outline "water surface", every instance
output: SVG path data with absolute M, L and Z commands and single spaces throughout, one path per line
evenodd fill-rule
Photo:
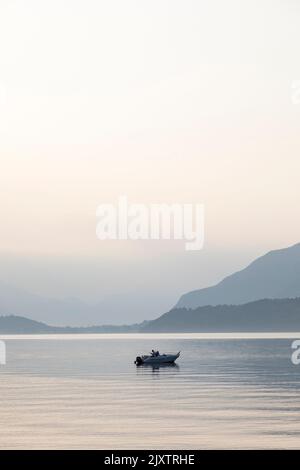
M 7 346 L 7 366 L 0 366 L 0 448 L 4 449 L 119 448 L 197 449 L 222 448 L 300 448 L 300 367 L 291 363 L 291 340 L 300 338 L 300 334 L 222 335 L 163 334 L 153 335 L 124 334 L 120 335 L 78 335 L 2 336 Z M 149 367 L 136 367 L 133 363 L 135 356 L 153 348 L 165 352 L 183 351 L 177 366 L 155 368 Z

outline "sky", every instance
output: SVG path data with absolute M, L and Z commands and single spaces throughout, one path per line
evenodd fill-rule
M 0 244 L 0 279 L 42 295 L 79 297 L 90 302 L 120 294 L 145 297 L 148 316 L 155 315 L 176 303 L 178 296 L 186 291 L 211 284 L 269 250 L 300 242 L 300 223 L 298 204 L 300 198 L 299 171 L 300 92 L 299 26 L 300 6 L 298 0 L 213 0 L 209 2 L 200 0 L 112 0 L 108 1 L 90 0 L 2 0 L 0 6 L 0 207 L 1 221 Z M 124 193 L 132 203 L 204 203 L 206 216 L 204 249 L 200 252 L 185 252 L 182 243 L 172 241 L 154 242 L 100 242 L 95 235 L 97 206 L 102 203 L 115 203 Z

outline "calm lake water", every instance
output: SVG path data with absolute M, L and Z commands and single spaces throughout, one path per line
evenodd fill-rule
M 7 342 L 7 366 L 0 366 L 0 448 L 4 449 L 119 448 L 197 449 L 220 448 L 300 448 L 300 367 L 291 363 L 291 342 L 300 335 L 243 335 L 152 335 L 125 335 L 93 335 L 0 337 Z M 183 351 L 178 366 L 154 368 L 150 367 L 136 367 L 133 362 L 137 354 L 145 353 L 156 347 L 162 352 Z

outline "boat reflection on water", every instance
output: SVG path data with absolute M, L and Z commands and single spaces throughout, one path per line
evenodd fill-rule
M 159 370 L 163 370 L 167 372 L 179 372 L 180 368 L 178 364 L 174 363 L 156 364 L 146 364 L 146 363 L 136 368 L 137 372 L 137 374 L 147 374 L 151 371 L 153 373 L 157 373 L 161 371 Z

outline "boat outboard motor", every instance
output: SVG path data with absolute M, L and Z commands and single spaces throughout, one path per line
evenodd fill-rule
M 139 356 L 137 356 L 135 362 L 136 365 L 142 365 L 143 362 L 141 357 Z

